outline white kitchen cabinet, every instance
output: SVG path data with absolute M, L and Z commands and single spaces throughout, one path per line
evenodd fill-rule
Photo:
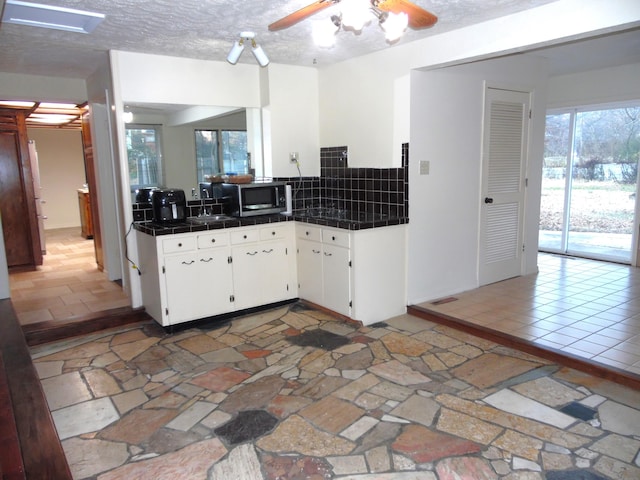
M 307 224 L 300 224 L 297 228 L 298 291 L 299 297 L 346 316 L 350 316 L 350 291 L 351 275 L 350 270 L 349 231 L 329 228 L 312 226 Z
M 227 312 L 231 310 L 233 297 L 231 269 L 227 247 L 199 251 L 195 254 L 166 256 L 164 262 L 167 293 L 167 308 L 171 323 L 175 323 L 202 318 Z
M 146 311 L 163 326 L 175 324 L 290 299 L 297 297 L 295 262 L 293 253 L 294 227 L 284 223 L 272 226 L 246 227 L 154 237 L 137 231 L 143 301 Z
M 232 247 L 234 300 L 236 309 L 243 309 L 287 299 L 289 295 L 288 252 L 285 242 L 274 241 L 270 242 L 260 242 L 245 246 Z
M 328 227 L 321 227 L 298 223 L 296 231 L 297 236 L 299 297 L 359 321 L 366 325 L 406 313 L 406 227 L 402 225 L 352 231 Z
M 323 306 L 348 317 L 351 313 L 351 289 L 350 254 L 350 250 L 344 247 L 323 243 L 323 252 L 322 275 L 324 290 Z
M 299 297 L 319 305 L 323 304 L 323 286 L 322 263 L 323 259 L 322 252 L 322 244 L 318 241 L 313 241 L 298 237 L 297 242 L 298 293 Z
M 234 301 L 236 310 L 244 309 L 297 297 L 295 285 L 295 259 L 293 247 L 294 227 L 285 223 L 245 229 L 241 229 L 232 233 L 231 240 L 232 244 Z

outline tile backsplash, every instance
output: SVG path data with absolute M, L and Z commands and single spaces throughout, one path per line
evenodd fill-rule
M 409 146 L 406 142 L 402 147 L 402 168 L 349 168 L 348 163 L 348 147 L 333 147 L 321 148 L 321 177 L 293 177 L 277 178 L 292 183 L 294 196 L 294 211 L 317 207 L 332 208 L 360 213 L 377 214 L 393 217 L 408 217 L 408 166 Z

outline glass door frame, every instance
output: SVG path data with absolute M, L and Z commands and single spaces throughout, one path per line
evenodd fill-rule
M 574 163 L 576 150 L 575 143 L 576 119 L 579 113 L 601 110 L 611 110 L 628 107 L 640 107 L 640 101 L 630 101 L 603 104 L 560 107 L 547 109 L 545 116 L 569 114 L 569 136 L 567 142 L 569 148 L 566 159 L 565 190 L 562 219 L 561 239 L 559 248 L 553 248 L 545 247 L 544 251 L 566 255 L 572 255 L 576 256 L 576 252 L 572 252 L 568 249 L 570 221 L 570 210 Z M 640 204 L 638 200 L 640 196 L 640 158 L 638 164 L 638 176 L 636 180 L 636 194 L 630 252 L 630 265 L 639 267 L 640 254 L 638 242 L 639 234 Z M 589 257 L 598 260 L 620 262 L 620 259 L 595 254 Z

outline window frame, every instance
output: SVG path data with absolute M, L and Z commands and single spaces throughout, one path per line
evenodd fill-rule
M 132 123 L 125 125 L 125 140 L 127 151 L 127 162 L 129 174 L 128 178 L 129 180 L 130 188 L 132 192 L 140 188 L 153 187 L 161 187 L 164 183 L 164 168 L 163 145 L 162 125 L 158 124 Z M 128 130 L 153 130 L 155 138 L 156 182 L 136 183 L 132 182 L 131 169 L 131 165 Z
M 243 171 L 238 171 L 234 170 L 233 172 L 239 174 L 248 174 L 251 167 L 250 162 L 248 146 L 248 137 L 247 130 L 237 129 L 211 128 L 199 128 L 194 130 L 194 138 L 196 158 L 196 175 L 198 179 L 203 179 L 204 175 L 204 170 L 198 163 L 198 159 L 197 132 L 214 132 L 216 140 L 216 152 L 214 174 L 220 174 L 231 173 L 225 166 L 225 158 L 224 150 L 228 142 L 225 141 L 224 134 L 230 132 L 242 132 L 245 136 L 245 155 L 246 153 L 245 167 Z

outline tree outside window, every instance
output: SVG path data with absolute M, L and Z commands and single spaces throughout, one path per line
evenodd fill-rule
M 202 180 L 206 175 L 229 174 L 227 173 L 245 174 L 249 172 L 249 162 L 247 148 L 247 135 L 246 131 L 225 130 L 195 130 L 197 179 Z

